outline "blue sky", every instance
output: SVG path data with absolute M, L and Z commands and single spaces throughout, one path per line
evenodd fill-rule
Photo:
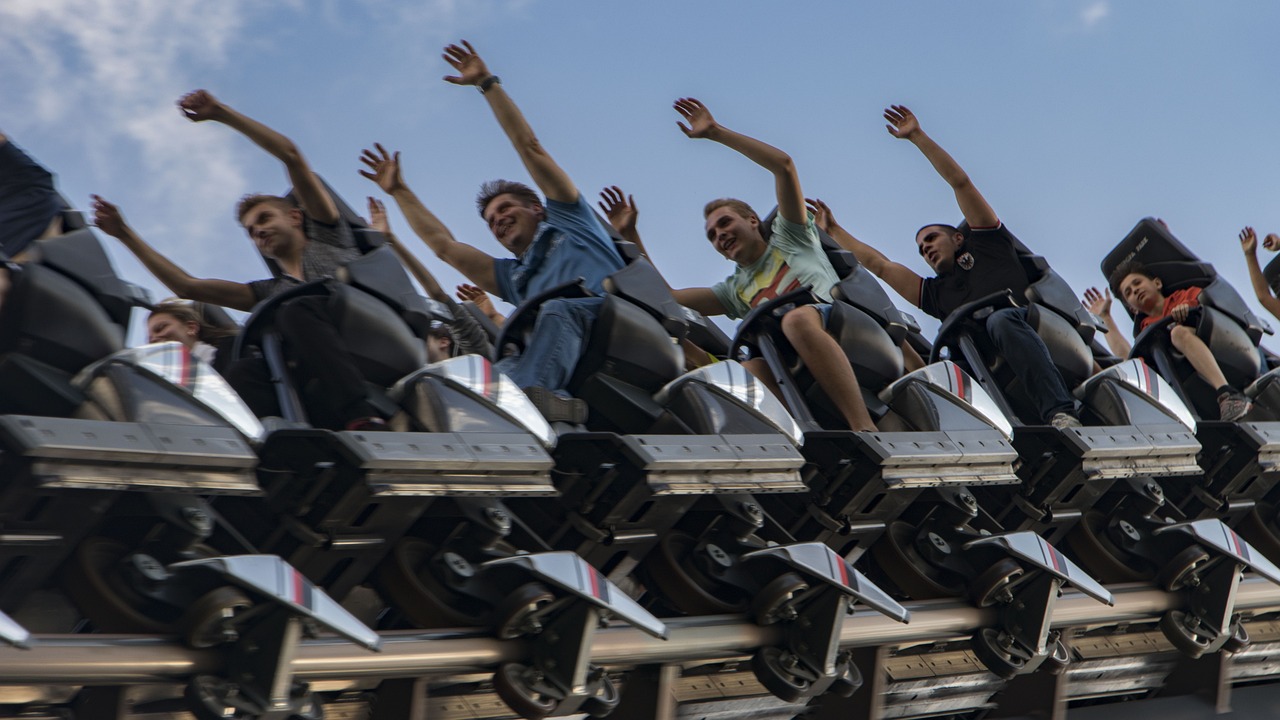
M 520 105 L 550 152 L 591 198 L 605 184 L 618 184 L 637 197 L 642 232 L 658 265 L 675 286 L 709 285 L 732 270 L 703 239 L 700 208 L 710 198 L 735 195 L 765 210 L 774 203 L 769 175 L 722 146 L 687 139 L 677 130 L 671 100 L 689 95 L 703 100 L 722 123 L 781 147 L 795 157 L 806 193 L 824 198 L 851 232 L 923 274 L 911 237 L 917 226 L 960 217 L 949 190 L 912 146 L 889 136 L 879 113 L 890 102 L 910 105 L 927 131 L 959 160 L 1013 232 L 1048 259 L 1079 291 L 1101 281 L 1097 262 L 1142 216 L 1157 215 L 1250 298 L 1236 234 L 1243 224 L 1280 233 L 1280 149 L 1273 119 L 1280 116 L 1274 43 L 1280 5 L 1266 1 L 1219 3 L 1185 0 L 1082 0 L 838 2 L 597 2 L 554 0 L 0 0 L 0 128 L 58 174 L 63 193 L 82 208 L 93 191 L 117 203 L 142 235 L 194 275 L 250 281 L 266 272 L 231 213 L 236 199 L 249 191 L 282 191 L 287 183 L 279 165 L 225 127 L 188 122 L 172 105 L 181 94 L 199 87 L 292 137 L 323 176 L 353 205 L 377 189 L 356 174 L 359 150 L 375 141 L 402 151 L 406 179 L 461 240 L 501 253 L 473 209 L 474 190 L 486 179 L 527 177 L 477 92 L 440 81 L 449 70 L 438 54 L 445 42 L 469 38 Z M 123 275 L 168 295 L 114 240 L 105 239 Z M 412 243 L 448 286 L 460 277 Z M 416 243 L 394 209 L 395 229 Z

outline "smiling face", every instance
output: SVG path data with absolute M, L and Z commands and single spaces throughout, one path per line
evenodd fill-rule
M 1122 280 L 1119 286 L 1121 297 L 1128 306 L 1136 312 L 1149 315 L 1163 303 L 1162 281 L 1149 277 L 1145 274 L 1134 272 L 1126 275 Z
M 184 322 L 173 315 L 162 312 L 155 312 L 149 318 L 147 323 L 148 331 L 148 343 L 155 343 L 172 341 L 181 343 L 190 348 L 194 346 L 197 340 L 199 328 L 197 323 L 191 322 Z
M 239 220 L 262 255 L 274 259 L 293 256 L 301 252 L 306 239 L 303 229 L 303 219 L 301 211 L 295 208 L 286 207 L 283 203 L 265 201 L 246 207 Z
M 917 234 L 916 240 L 919 253 L 936 273 L 944 273 L 949 271 L 953 268 L 963 237 L 961 233 L 946 225 L 929 225 L 922 228 Z
M 721 255 L 740 266 L 746 266 L 756 261 L 764 253 L 765 243 L 759 231 L 759 220 L 754 215 L 744 216 L 729 206 L 722 206 L 711 211 L 706 217 L 705 226 L 706 237 Z
M 526 251 L 536 235 L 538 226 L 545 217 L 545 210 L 518 197 L 511 193 L 504 193 L 491 198 L 481 215 L 494 236 L 502 246 L 518 257 Z

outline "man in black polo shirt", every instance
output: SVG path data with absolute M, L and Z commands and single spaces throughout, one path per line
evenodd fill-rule
M 905 266 L 889 261 L 883 254 L 837 228 L 831 235 L 857 256 L 860 262 L 907 300 L 935 318 L 944 319 L 961 305 L 1008 290 L 1021 302 L 1030 283 L 1018 257 L 1013 237 L 958 163 L 922 130 L 916 118 L 907 107 L 894 105 L 883 113 L 892 136 L 912 141 L 954 191 L 960 209 L 971 230 L 966 234 L 947 224 L 929 224 L 921 228 L 915 237 L 919 252 L 937 276 L 924 279 Z M 997 350 L 1017 373 L 1040 415 L 1039 420 L 1058 428 L 1079 427 L 1073 398 L 1041 338 L 1027 322 L 1025 307 L 999 309 L 986 319 L 986 330 Z

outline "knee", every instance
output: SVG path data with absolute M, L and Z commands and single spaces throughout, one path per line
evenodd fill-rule
M 1170 340 L 1174 347 L 1180 351 L 1185 351 L 1187 348 L 1196 344 L 1203 344 L 1193 328 L 1185 325 L 1173 325 L 1170 330 Z
M 814 306 L 801 306 L 790 311 L 781 319 L 781 328 L 784 335 L 793 342 L 804 337 L 811 337 L 815 333 L 825 333 L 819 311 Z
M 773 375 L 766 361 L 761 358 L 753 358 L 742 362 L 743 367 L 754 377 L 767 384 L 773 380 Z

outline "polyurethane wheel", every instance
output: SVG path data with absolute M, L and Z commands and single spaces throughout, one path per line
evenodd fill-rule
M 1194 659 L 1201 657 L 1211 644 L 1212 638 L 1192 627 L 1191 623 L 1199 624 L 1192 616 L 1181 610 L 1170 610 L 1164 614 L 1159 622 L 1159 628 L 1169 641 L 1181 652 Z
M 971 647 L 976 657 L 992 673 L 1005 680 L 1013 678 L 1023 670 L 1029 658 L 1019 649 L 1013 646 L 1001 632 L 993 628 L 983 628 L 972 638 Z
M 212 647 L 233 638 L 225 637 L 228 630 L 227 621 L 236 615 L 252 607 L 252 602 L 241 590 L 228 586 L 220 586 L 200 597 L 189 607 L 178 623 L 180 633 L 185 644 L 189 647 L 198 649 Z
M 604 718 L 616 709 L 620 701 L 620 695 L 615 685 L 608 674 L 602 674 L 596 694 L 586 699 L 578 709 L 592 718 Z
M 100 632 L 152 634 L 168 634 L 174 631 L 175 625 L 154 617 L 120 589 L 118 576 L 122 571 L 120 566 L 132 549 L 126 544 L 107 537 L 96 536 L 84 539 L 64 565 L 62 576 L 62 586 L 76 606 L 94 625 Z
M 554 713 L 559 703 L 556 699 L 547 696 L 534 689 L 529 680 L 530 669 L 526 666 L 516 663 L 504 663 L 499 668 L 493 679 L 495 692 L 511 710 L 521 717 L 531 720 L 538 720 Z
M 495 634 L 501 639 L 512 639 L 529 633 L 528 623 L 531 616 L 540 609 L 554 600 L 555 596 L 546 586 L 538 582 L 531 582 L 520 586 L 506 598 L 502 602 L 495 611 Z
M 1066 543 L 1072 552 L 1073 559 L 1100 582 L 1107 583 L 1137 582 L 1149 579 L 1150 575 L 1143 573 L 1137 563 L 1146 564 L 1115 545 L 1106 534 L 1108 517 L 1100 511 L 1087 511 L 1066 537 Z
M 837 657 L 836 670 L 836 678 L 828 691 L 840 697 L 851 697 L 864 683 L 861 672 L 853 662 L 851 656 L 847 651 Z
M 809 588 L 809 583 L 796 573 L 787 572 L 772 580 L 759 591 L 751 603 L 751 614 L 754 621 L 760 625 L 774 624 L 784 619 L 783 611 L 795 597 Z
M 812 684 L 809 680 L 800 677 L 787 667 L 789 661 L 794 661 L 789 652 L 778 647 L 762 647 L 753 655 L 751 664 L 755 676 L 766 689 L 784 702 L 797 703 L 806 697 Z
M 647 554 L 641 566 L 647 587 L 659 594 L 665 602 L 681 612 L 691 615 L 740 613 L 747 609 L 748 604 L 741 591 L 708 577 L 693 565 L 691 557 L 696 550 L 697 538 L 683 531 L 671 531 L 661 538 L 653 551 Z
M 488 607 L 450 590 L 436 576 L 430 559 L 436 554 L 436 547 L 424 539 L 408 537 L 397 542 L 375 571 L 376 586 L 389 602 L 402 612 L 409 621 L 421 628 L 484 626 L 489 620 Z
M 1051 675 L 1057 676 L 1066 672 L 1072 661 L 1071 651 L 1059 634 L 1049 646 L 1050 653 L 1040 667 Z
M 1251 639 L 1247 630 L 1238 618 L 1231 627 L 1231 635 L 1224 644 L 1222 650 L 1235 654 L 1245 649 L 1251 644 Z
M 1211 560 L 1209 553 L 1199 545 L 1192 545 L 1180 551 L 1167 563 L 1159 571 L 1156 578 L 1157 585 L 1169 592 L 1175 592 L 1186 587 L 1195 573 Z
M 923 558 L 914 546 L 916 527 L 900 520 L 891 523 L 881 539 L 872 545 L 870 551 L 874 560 L 892 584 L 909 597 L 917 600 L 953 597 L 963 592 L 963 586 L 957 583 L 950 583 L 946 577 L 946 571 L 936 569 Z
M 1011 558 L 1004 557 L 998 560 L 980 574 L 971 584 L 969 594 L 974 604 L 980 607 L 989 607 L 1003 600 L 1002 593 L 1006 592 L 1007 588 L 1025 573 L 1024 568 Z

